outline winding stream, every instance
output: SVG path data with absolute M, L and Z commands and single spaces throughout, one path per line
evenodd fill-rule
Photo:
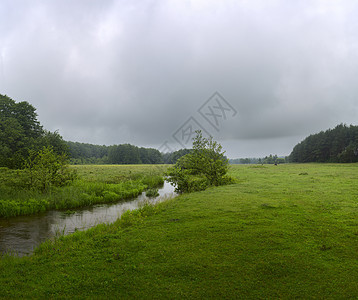
M 41 214 L 26 216 L 22 216 L 4 219 L 0 219 L 0 253 L 15 253 L 20 256 L 31 254 L 35 248 L 41 243 L 59 234 L 70 234 L 78 230 L 85 230 L 101 223 L 111 223 L 117 220 L 125 211 L 139 208 L 144 201 L 155 203 L 167 198 L 171 198 L 175 196 L 174 187 L 167 182 L 165 182 L 163 187 L 159 191 L 159 196 L 151 199 L 146 197 L 144 192 L 133 200 L 124 202 L 96 205 L 88 208 L 78 209 L 72 214 L 67 214 L 62 211 L 51 211 Z

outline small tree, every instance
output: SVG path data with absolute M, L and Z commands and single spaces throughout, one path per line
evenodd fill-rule
M 68 164 L 68 157 L 64 154 L 58 154 L 54 151 L 53 147 L 49 146 L 50 147 L 43 147 L 42 151 L 34 152 L 36 151 L 31 151 L 28 159 L 25 165 L 25 170 L 27 173 L 28 178 L 30 187 L 33 189 L 39 190 L 43 192 L 48 192 L 52 186 L 62 186 L 73 181 L 77 177 L 75 172 L 70 170 Z
M 174 166 L 168 170 L 167 174 L 169 182 L 170 182 L 176 186 L 176 191 L 181 192 L 189 192 L 198 190 L 202 190 L 211 185 L 222 185 L 232 182 L 232 179 L 226 175 L 228 170 L 228 161 L 224 154 L 226 151 L 222 151 L 222 147 L 218 142 L 214 141 L 212 137 L 208 138 L 204 138 L 200 130 L 196 132 L 196 136 L 193 142 L 193 151 L 190 153 L 180 158 Z

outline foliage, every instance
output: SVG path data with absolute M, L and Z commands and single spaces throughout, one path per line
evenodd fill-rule
M 271 154 L 268 156 L 263 157 L 265 158 L 248 158 L 230 159 L 229 162 L 231 164 L 278 164 L 287 163 L 288 161 L 288 157 L 278 157 L 277 155 L 273 155 Z
M 127 144 L 107 146 L 103 145 L 96 145 L 74 142 L 66 142 L 69 148 L 71 163 L 76 164 L 159 164 L 163 163 L 162 155 L 158 150 L 150 148 L 139 147 Z
M 16 169 L 22 168 L 24 163 L 29 155 L 30 151 L 38 151 L 44 146 L 52 146 L 57 153 L 65 153 L 67 148 L 61 136 L 56 132 L 54 133 L 44 130 L 37 119 L 36 109 L 26 101 L 16 103 L 16 102 L 7 96 L 0 95 L 0 166 Z
M 198 171 L 193 169 L 191 163 L 192 159 L 187 155 L 191 155 L 191 153 L 180 158 L 177 162 L 174 167 L 168 169 L 167 174 L 168 178 L 167 180 L 173 184 L 176 188 L 176 192 L 192 192 L 196 191 L 205 190 L 210 184 L 208 178 L 203 174 L 199 174 Z
M 179 158 L 180 158 L 183 156 L 192 152 L 192 149 L 181 149 L 176 151 L 168 153 L 164 153 L 162 154 L 163 160 L 165 164 L 175 164 Z
M 191 152 L 191 149 L 182 149 L 169 153 L 160 153 L 157 149 L 140 147 L 129 144 L 115 145 L 110 146 L 89 144 L 85 143 L 73 142 L 66 142 L 69 150 L 70 162 L 75 165 L 92 164 L 167 164 L 175 164 L 179 158 Z
M 163 163 L 163 159 L 161 154 L 158 149 L 148 148 L 141 147 L 140 149 L 139 147 L 139 152 L 140 160 L 142 164 L 161 164 Z
M 227 184 L 230 180 L 225 176 L 228 170 L 228 161 L 222 150 L 222 146 L 211 138 L 203 138 L 201 131 L 196 131 L 196 136 L 193 141 L 193 148 L 192 152 L 181 157 L 174 166 L 168 170 L 167 175 L 169 177 L 168 181 L 175 185 L 177 192 L 189 192 L 203 190 L 212 185 L 218 186 L 219 185 Z
M 146 196 L 149 197 L 155 197 L 159 196 L 159 193 L 157 188 L 150 188 L 152 189 L 148 189 L 146 192 Z
M 332 129 L 330 129 L 324 132 L 322 131 L 317 134 L 311 135 L 295 146 L 289 157 L 291 162 L 341 162 L 343 163 L 358 162 L 358 126 L 349 125 L 349 127 L 345 125 L 341 124 Z
M 28 176 L 29 184 L 30 188 L 44 192 L 50 191 L 51 187 L 58 187 L 63 186 L 73 181 L 76 177 L 76 173 L 72 170 L 69 169 L 68 160 L 67 156 L 64 154 L 57 154 L 51 146 L 49 147 L 44 147 L 40 152 L 31 151 L 28 159 L 25 165 L 25 169 Z
M 39 140 L 37 150 L 43 150 L 39 147 L 48 147 L 52 148 L 55 153 L 59 155 L 64 155 L 68 156 L 69 154 L 69 150 L 68 146 L 61 136 L 58 131 L 52 132 L 45 130 L 44 130 L 42 135 L 40 139 Z
M 108 162 L 111 164 L 156 164 L 163 163 L 161 155 L 159 151 L 155 149 L 147 148 L 141 148 L 128 144 L 124 144 L 120 145 L 114 145 L 109 147 L 108 154 Z
M 124 144 L 122 145 L 114 145 L 109 148 L 109 153 L 108 158 L 110 163 L 115 164 L 139 164 L 141 163 L 139 151 L 139 148 L 135 146 L 128 144 Z
M 286 162 L 286 158 L 282 157 L 277 157 L 279 156 L 270 154 L 269 156 L 265 156 L 264 158 L 259 161 L 259 163 L 264 164 L 281 164 Z
M 69 156 L 72 164 L 101 164 L 108 163 L 108 146 L 102 145 L 96 145 L 85 143 L 73 142 L 67 141 L 66 143 L 69 149 Z

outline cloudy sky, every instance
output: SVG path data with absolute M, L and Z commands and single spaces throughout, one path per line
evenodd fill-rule
M 187 142 L 192 130 L 199 129 L 219 140 L 232 158 L 262 156 L 270 154 L 288 155 L 294 146 L 309 134 L 332 128 L 340 123 L 358 125 L 358 2 L 354 0 L 291 1 L 275 0 L 212 1 L 208 0 L 147 1 L 125 0 L 57 0 L 51 1 L 1 0 L 0 5 L 0 92 L 17 101 L 27 101 L 36 107 L 40 122 L 47 130 L 57 130 L 67 140 L 107 145 L 125 143 L 141 146 L 179 148 Z

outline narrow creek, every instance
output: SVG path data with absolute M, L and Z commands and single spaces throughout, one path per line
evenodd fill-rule
M 68 214 L 62 211 L 51 211 L 41 214 L 0 219 L 0 253 L 12 253 L 21 256 L 31 254 L 39 244 L 60 234 L 68 235 L 78 230 L 85 230 L 102 223 L 111 223 L 117 220 L 125 211 L 139 208 L 144 201 L 148 201 L 152 204 L 162 200 L 175 197 L 174 187 L 170 183 L 165 182 L 162 188 L 159 189 L 159 196 L 155 198 L 147 198 L 144 192 L 136 198 L 130 201 L 106 204 L 97 205 L 90 207 L 78 209 L 72 214 Z

